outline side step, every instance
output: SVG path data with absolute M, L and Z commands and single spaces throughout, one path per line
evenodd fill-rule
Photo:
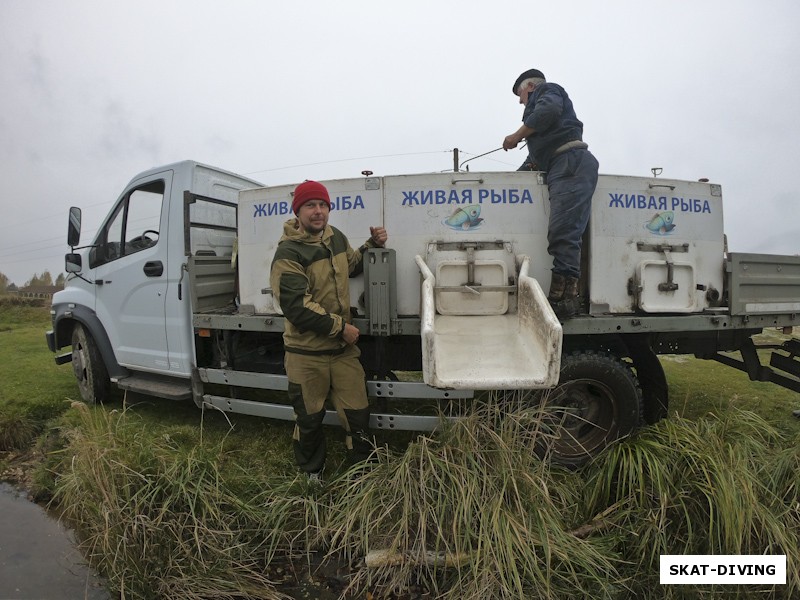
M 562 328 L 537 281 L 528 275 L 529 258 L 523 256 L 518 281 L 517 313 L 482 315 L 437 315 L 434 292 L 436 286 L 435 277 L 422 258 L 417 256 L 416 261 L 423 276 L 421 317 L 423 368 L 423 378 L 426 384 L 439 388 L 468 389 L 538 389 L 556 387 L 559 378 L 562 341 Z
M 192 398 L 191 381 L 187 379 L 171 378 L 150 374 L 137 373 L 124 378 L 114 380 L 120 389 L 171 400 L 186 400 Z

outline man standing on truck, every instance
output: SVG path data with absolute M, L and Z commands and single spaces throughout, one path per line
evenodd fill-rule
M 504 150 L 515 148 L 525 138 L 529 155 L 519 170 L 545 171 L 550 200 L 550 212 L 548 232 L 548 252 L 553 258 L 552 276 L 548 299 L 559 319 L 563 321 L 575 315 L 579 308 L 579 286 L 582 237 L 588 224 L 592 198 L 598 179 L 598 163 L 582 139 L 583 125 L 576 115 L 571 101 L 566 92 L 560 85 L 546 81 L 542 71 L 531 69 L 524 72 L 515 80 L 512 90 L 524 107 L 523 124 L 518 130 L 504 138 L 503 145 Z
M 365 384 L 365 374 L 359 360 L 360 351 L 356 345 L 360 331 L 351 323 L 349 286 L 348 277 L 362 272 L 364 252 L 370 247 L 382 247 L 389 237 L 383 227 L 370 227 L 370 238 L 355 251 L 343 233 L 328 224 L 331 205 L 328 190 L 318 181 L 305 181 L 295 188 L 292 205 L 295 217 L 286 222 L 271 266 L 270 285 L 285 317 L 284 342 L 288 392 L 296 417 L 293 441 L 296 464 L 313 480 L 319 480 L 325 464 L 326 444 L 322 426 L 325 413 L 325 399 L 330 398 L 346 431 L 346 446 L 354 460 L 367 460 L 373 448 L 368 432 L 370 416 Z

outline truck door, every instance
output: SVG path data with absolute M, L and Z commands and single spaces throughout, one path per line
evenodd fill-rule
M 142 180 L 124 193 L 98 233 L 89 256 L 89 264 L 95 283 L 95 312 L 105 327 L 119 364 L 141 370 L 160 372 L 170 371 L 166 329 L 166 305 L 168 281 L 167 260 L 168 199 L 172 181 L 172 171 L 167 171 Z

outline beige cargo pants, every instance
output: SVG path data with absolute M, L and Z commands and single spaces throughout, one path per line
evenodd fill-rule
M 294 409 L 296 420 L 293 441 L 296 463 L 301 470 L 308 473 L 319 472 L 324 468 L 326 455 L 326 443 L 322 425 L 325 415 L 325 401 L 330 400 L 346 432 L 346 445 L 352 460 L 366 460 L 372 452 L 373 445 L 369 437 L 369 407 L 366 392 L 364 370 L 359 361 L 360 351 L 357 346 L 349 345 L 340 354 L 311 355 L 285 352 L 285 367 L 289 382 L 288 393 Z

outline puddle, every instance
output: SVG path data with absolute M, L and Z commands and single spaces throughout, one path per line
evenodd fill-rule
M 75 546 L 75 540 L 72 532 L 50 517 L 43 508 L 28 500 L 10 485 L 0 482 L 0 598 L 23 600 L 52 600 L 71 599 L 106 600 L 112 598 L 101 586 L 101 580 L 87 567 L 83 558 Z

